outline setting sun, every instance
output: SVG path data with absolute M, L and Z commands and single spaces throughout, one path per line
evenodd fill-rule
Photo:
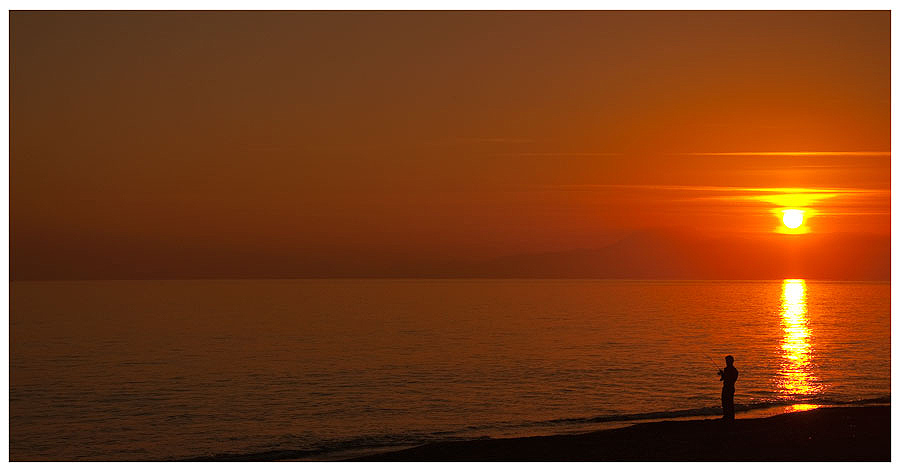
M 783 210 L 783 222 L 788 228 L 795 229 L 799 227 L 803 223 L 804 211 L 800 210 L 792 209 L 787 210 Z

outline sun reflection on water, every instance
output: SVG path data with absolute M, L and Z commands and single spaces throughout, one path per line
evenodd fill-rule
M 788 397 L 810 395 L 815 393 L 820 389 L 815 383 L 817 379 L 812 374 L 810 331 L 808 326 L 806 284 L 804 279 L 785 279 L 782 286 L 781 307 L 781 324 L 783 332 L 782 351 L 782 361 L 779 373 L 778 386 L 781 393 Z

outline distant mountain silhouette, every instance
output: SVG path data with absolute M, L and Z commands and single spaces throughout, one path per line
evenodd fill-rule
M 684 279 L 758 279 L 803 278 L 835 280 L 890 280 L 890 237 L 886 235 L 830 234 L 774 235 L 762 237 L 724 237 L 714 238 L 692 237 L 683 233 L 659 231 L 646 231 L 634 233 L 606 247 L 510 256 L 499 258 L 480 265 L 472 271 L 480 276 L 503 277 L 552 277 Z
M 512 255 L 478 262 L 451 252 L 441 255 L 424 255 L 415 251 L 368 249 L 292 252 L 280 248 L 228 250 L 213 247 L 177 246 L 162 248 L 137 248 L 110 241 L 96 241 L 109 256 L 98 263 L 86 264 L 85 260 L 93 251 L 29 253 L 30 266 L 43 270 L 38 274 L 16 269 L 17 257 L 12 260 L 14 280 L 218 278 L 282 278 L 327 277 L 349 278 L 434 277 L 464 278 L 473 277 L 678 279 L 763 279 L 800 278 L 835 280 L 890 280 L 890 235 L 847 234 L 759 235 L 710 237 L 672 230 L 653 230 L 632 233 L 604 247 Z M 147 253 L 159 256 L 148 260 Z

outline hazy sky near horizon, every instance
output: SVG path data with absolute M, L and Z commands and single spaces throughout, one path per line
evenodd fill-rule
M 633 231 L 670 227 L 702 237 L 770 237 L 780 225 L 776 212 L 787 204 L 807 207 L 810 233 L 890 234 L 890 12 L 67 12 L 12 12 L 10 16 L 10 213 L 12 278 L 128 276 L 142 263 L 155 266 L 158 274 L 190 274 L 190 264 L 205 265 L 209 274 L 232 275 L 230 260 L 259 260 L 279 274 L 310 261 L 332 258 L 362 271 L 393 264 L 419 265 L 451 260 L 476 260 L 520 253 L 601 247 Z

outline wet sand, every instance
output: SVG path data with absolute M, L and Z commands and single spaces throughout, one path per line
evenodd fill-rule
M 640 424 L 618 429 L 583 434 L 436 443 L 404 450 L 367 456 L 354 460 L 361 461 L 890 461 L 890 406 L 824 408 L 763 418 L 739 419 L 732 425 L 725 425 L 719 420 L 667 421 Z

